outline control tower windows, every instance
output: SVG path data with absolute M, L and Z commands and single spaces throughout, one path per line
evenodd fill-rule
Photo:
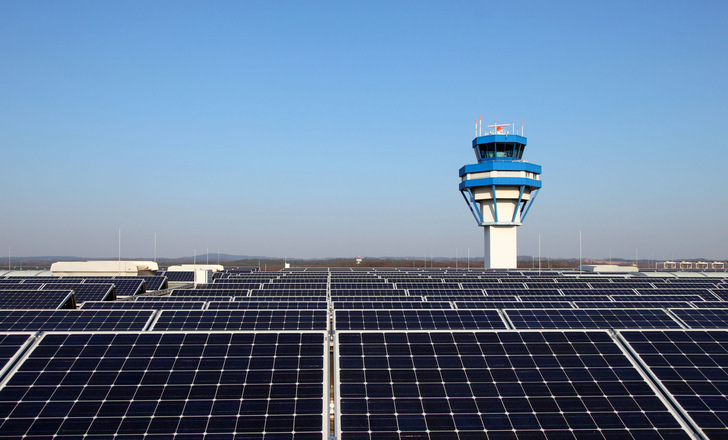
M 524 145 L 516 143 L 502 143 L 497 143 L 479 144 L 479 159 L 484 160 L 496 158 L 521 159 L 523 153 Z

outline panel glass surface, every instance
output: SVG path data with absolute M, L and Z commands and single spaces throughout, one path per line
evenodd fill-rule
M 334 310 L 334 330 L 361 330 L 418 329 L 423 330 L 434 329 L 502 329 L 507 328 L 497 310 L 474 309 L 470 310 Z
M 335 387 L 338 405 L 336 438 L 343 440 L 379 439 L 616 439 L 686 439 L 691 438 L 607 332 L 521 332 L 513 331 L 441 332 L 357 332 L 341 331 L 336 334 L 336 370 Z
M 682 331 L 619 331 L 620 336 L 628 342 L 631 348 L 659 381 L 663 387 L 691 418 L 709 439 L 728 439 L 728 332 L 716 330 L 684 330 Z
M 653 328 L 681 328 L 680 324 L 669 316 L 666 311 L 659 309 L 505 309 L 504 313 L 516 329 L 630 329 Z
M 46 334 L 0 390 L 0 436 L 7 438 L 116 438 L 173 438 L 186 439 L 243 438 L 321 440 L 328 432 L 328 376 L 325 372 L 324 356 L 328 356 L 328 344 L 324 333 L 146 333 Z
M 161 311 L 153 326 L 153 330 L 295 330 L 325 330 L 329 328 L 328 310 L 234 310 L 218 309 L 216 310 L 167 310 Z

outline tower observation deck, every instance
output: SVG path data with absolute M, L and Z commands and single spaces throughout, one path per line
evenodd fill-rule
M 522 158 L 527 142 L 521 127 L 521 134 L 509 133 L 508 128 L 513 124 L 498 124 L 487 126 L 484 133 L 476 124 L 476 136 L 472 144 L 478 163 L 465 165 L 459 171 L 461 181 L 459 189 L 478 224 L 484 228 L 484 268 L 517 268 L 517 227 L 523 223 L 542 185 L 540 178 L 541 166 L 523 161 Z

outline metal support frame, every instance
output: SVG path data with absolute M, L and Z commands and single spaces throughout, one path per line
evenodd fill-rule
M 470 188 L 466 188 L 467 191 L 470 197 L 470 202 L 465 195 L 465 192 L 461 190 L 461 194 L 466 202 L 478 225 L 482 225 L 483 221 L 482 213 L 481 212 L 476 201 L 475 200 Z
M 521 218 L 521 222 L 525 221 L 526 216 L 536 197 L 539 191 L 539 189 L 534 190 L 536 191 L 531 192 L 530 196 L 530 200 L 527 204 L 527 208 L 525 204 L 524 203 L 524 207 L 526 207 L 525 213 L 523 214 Z
M 497 204 L 496 193 L 496 186 L 492 184 L 492 195 L 494 210 L 494 219 L 496 223 L 499 221 L 498 216 Z
M 511 221 L 515 223 L 516 217 L 518 213 L 518 207 L 520 206 L 525 187 L 525 185 L 521 185 L 518 200 L 514 208 L 513 216 Z

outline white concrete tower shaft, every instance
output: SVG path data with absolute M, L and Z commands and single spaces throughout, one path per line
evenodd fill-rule
M 504 132 L 501 126 L 497 126 L 496 131 L 477 137 L 472 141 L 478 163 L 466 165 L 460 169 L 460 191 L 479 225 L 484 228 L 484 268 L 513 269 L 517 268 L 517 227 L 521 225 L 536 195 L 541 187 L 541 167 L 521 160 L 526 144 L 526 137 Z

